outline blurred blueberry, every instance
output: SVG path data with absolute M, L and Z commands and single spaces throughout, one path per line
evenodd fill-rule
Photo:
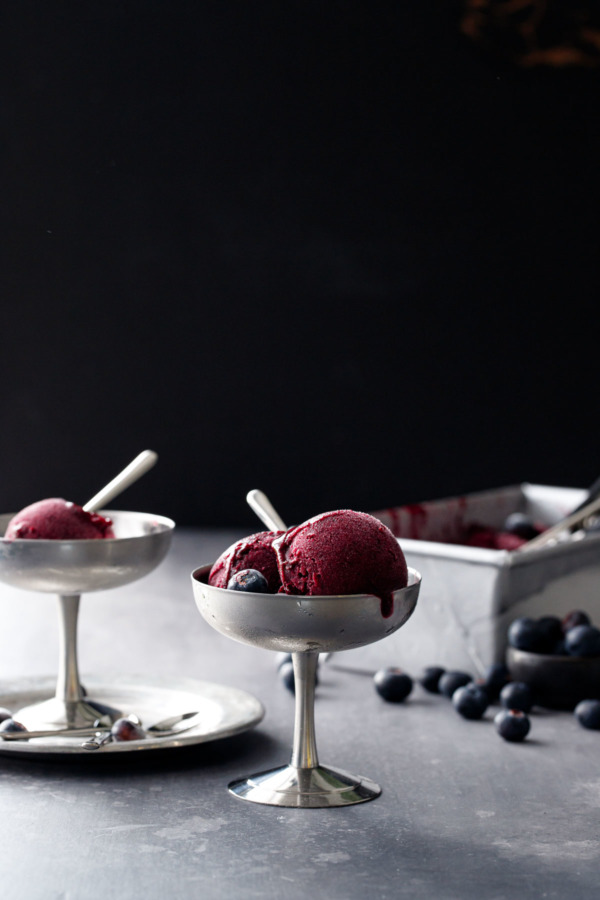
M 290 657 L 290 661 L 282 661 L 278 669 L 278 674 L 283 684 L 290 692 L 295 693 L 295 682 L 293 662 Z M 319 683 L 318 668 L 315 671 L 315 685 Z
M 561 624 L 562 629 L 564 634 L 571 629 L 580 625 L 591 625 L 591 620 L 588 614 L 581 610 L 573 610 L 563 617 Z
M 530 517 L 521 512 L 516 512 L 509 515 L 505 520 L 503 530 L 522 538 L 525 540 L 531 540 L 541 532 L 534 524 Z
M 502 706 L 506 709 L 516 710 L 526 713 L 530 712 L 533 704 L 533 698 L 531 688 L 526 683 L 520 682 L 510 682 L 501 691 L 499 697 Z
M 578 625 L 568 631 L 565 636 L 565 646 L 568 654 L 573 656 L 586 657 L 595 657 L 600 656 L 600 630 L 594 626 L 590 625 Z
M 0 708 L 0 723 L 8 719 L 12 718 L 12 714 L 8 709 L 1 707 Z
M 425 690 L 431 693 L 439 694 L 439 684 L 441 676 L 445 673 L 445 669 L 438 666 L 429 666 L 424 669 L 418 681 Z
M 467 684 L 473 680 L 471 675 L 465 672 L 458 670 L 446 671 L 439 679 L 439 692 L 450 700 L 456 689 Z
M 514 648 L 527 651 L 535 651 L 538 644 L 538 634 L 535 620 L 529 617 L 519 617 L 512 621 L 508 629 L 507 636 L 508 644 Z
M 295 682 L 293 664 L 290 660 L 281 664 L 279 668 L 278 673 L 286 689 L 295 694 Z
M 489 698 L 486 690 L 474 683 L 470 683 L 456 689 L 452 696 L 452 703 L 457 712 L 465 718 L 471 720 L 476 720 L 481 718 L 485 712 L 489 704 Z
M 541 617 L 537 621 L 537 626 L 540 643 L 543 648 L 542 652 L 552 653 L 557 643 L 563 639 L 563 631 L 561 619 L 557 616 L 549 615 Z
M 507 741 L 514 742 L 521 741 L 528 735 L 530 728 L 530 721 L 526 713 L 516 710 L 504 709 L 497 713 L 494 719 L 494 724 L 499 735 Z
M 580 724 L 587 729 L 600 730 L 600 700 L 596 699 L 587 699 L 579 702 L 575 708 L 574 713 Z
M 536 620 L 530 617 L 519 617 L 513 621 L 509 627 L 507 635 L 508 644 L 512 647 L 528 652 L 551 653 L 556 642 L 552 636 L 555 624 L 550 621 L 554 617 L 545 617 L 541 620 Z
M 508 668 L 505 663 L 496 663 L 487 667 L 484 677 L 479 683 L 487 692 L 490 701 L 495 701 L 498 697 L 501 690 L 510 680 L 510 674 Z
M 399 668 L 386 668 L 376 672 L 374 679 L 375 688 L 379 695 L 387 701 L 395 703 L 404 701 L 412 691 L 413 685 L 413 680 L 409 675 Z
M 10 733 L 21 732 L 26 732 L 28 729 L 22 724 L 11 717 L 3 720 L 0 724 L 0 732 Z

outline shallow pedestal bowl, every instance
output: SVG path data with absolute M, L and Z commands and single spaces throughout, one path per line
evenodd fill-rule
M 380 794 L 381 788 L 369 779 L 352 775 L 344 770 L 319 765 L 314 726 L 314 696 L 315 676 L 319 653 L 336 652 L 360 647 L 383 639 L 405 624 L 416 606 L 421 580 L 419 573 L 410 568 L 407 587 L 394 591 L 392 609 L 383 608 L 379 598 L 369 594 L 313 597 L 236 592 L 210 586 L 207 581 L 210 566 L 203 566 L 191 573 L 195 602 L 202 616 L 217 631 L 237 641 L 265 649 L 291 653 L 294 666 L 296 707 L 293 749 L 290 764 L 233 782 L 228 789 L 239 798 L 270 805 L 301 807 L 343 806 L 372 799 Z
M 115 538 L 88 540 L 50 540 L 0 539 L 0 582 L 26 590 L 59 595 L 61 628 L 59 667 L 55 698 L 18 711 L 14 715 L 30 730 L 57 729 L 89 726 L 91 722 L 103 715 L 115 719 L 121 712 L 94 703 L 92 698 L 84 697 L 79 678 L 76 641 L 80 594 L 120 587 L 147 575 L 163 560 L 169 549 L 175 524 L 171 519 L 147 513 L 102 510 L 101 514 L 112 519 Z M 0 515 L 0 534 L 4 535 L 7 525 L 13 514 Z

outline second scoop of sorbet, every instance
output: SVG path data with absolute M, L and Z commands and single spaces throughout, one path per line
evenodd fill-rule
M 408 579 L 407 565 L 403 552 L 391 531 L 379 520 L 368 514 L 350 510 L 337 510 L 319 515 L 288 531 L 274 543 L 282 585 L 282 593 L 315 596 L 361 594 L 372 594 L 380 598 L 385 606 L 391 604 L 393 592 L 406 586 Z
M 284 533 L 280 531 L 263 531 L 246 537 L 234 543 L 223 552 L 213 566 L 209 574 L 209 584 L 216 587 L 227 588 L 230 578 L 239 571 L 246 569 L 256 569 L 266 578 L 270 592 L 277 593 L 281 585 L 278 571 L 277 560 L 273 547 L 274 540 Z

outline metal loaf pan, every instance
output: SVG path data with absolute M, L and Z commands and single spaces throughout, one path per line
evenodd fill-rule
M 422 574 L 422 586 L 419 602 L 410 624 L 371 650 L 352 651 L 352 655 L 363 653 L 360 663 L 368 666 L 400 665 L 416 675 L 424 666 L 433 665 L 463 669 L 477 676 L 489 665 L 504 660 L 507 626 L 518 616 L 563 615 L 575 608 L 586 609 L 594 623 L 600 625 L 600 532 L 585 537 L 569 536 L 566 540 L 526 552 L 487 549 L 461 545 L 456 542 L 466 526 L 474 523 L 500 529 L 507 515 L 518 510 L 549 526 L 556 523 L 586 498 L 586 490 L 524 483 L 468 495 L 376 511 L 374 515 L 390 527 L 399 540 L 409 564 Z

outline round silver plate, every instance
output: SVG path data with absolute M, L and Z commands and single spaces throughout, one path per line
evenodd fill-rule
M 152 679 L 147 677 L 124 675 L 101 679 L 83 678 L 86 689 L 98 702 L 137 714 L 146 727 L 169 716 L 192 711 L 200 713 L 200 723 L 176 736 L 164 737 L 149 737 L 139 741 L 109 743 L 96 751 L 88 751 L 81 746 L 86 737 L 68 738 L 62 737 L 39 738 L 28 741 L 0 741 L 0 754 L 60 756 L 75 754 L 92 759 L 107 755 L 183 747 L 221 739 L 240 733 L 258 724 L 264 716 L 264 708 L 258 699 L 244 691 L 231 687 L 185 678 Z M 25 680 L 13 685 L 3 683 L 0 694 L 0 705 L 12 711 L 49 698 L 53 695 L 56 679 L 48 678 Z

